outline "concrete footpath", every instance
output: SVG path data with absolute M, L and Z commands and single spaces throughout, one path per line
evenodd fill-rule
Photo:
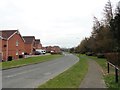
M 104 83 L 103 77 L 102 70 L 100 66 L 93 60 L 89 59 L 88 64 L 89 62 L 88 72 L 81 84 L 80 87 L 81 88 L 106 88 L 105 81 Z

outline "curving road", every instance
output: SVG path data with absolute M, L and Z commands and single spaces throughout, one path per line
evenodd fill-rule
M 66 70 L 79 61 L 79 59 L 75 56 L 71 54 L 65 54 L 63 57 L 53 60 L 37 64 L 25 66 L 24 67 L 16 68 L 5 70 L 2 71 L 2 87 L 5 88 L 34 88 L 41 84 L 45 83 L 45 82 L 54 77 L 62 72 Z

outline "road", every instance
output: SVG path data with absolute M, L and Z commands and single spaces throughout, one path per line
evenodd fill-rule
M 75 56 L 71 54 L 65 54 L 63 57 L 53 60 L 37 64 L 25 66 L 24 67 L 16 68 L 5 70 L 2 71 L 2 84 L 3 88 L 35 88 L 39 85 L 40 85 L 44 83 L 50 79 L 56 76 L 66 70 L 79 61 L 79 59 Z

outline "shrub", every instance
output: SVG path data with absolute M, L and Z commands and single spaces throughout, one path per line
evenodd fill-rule
M 87 52 L 86 55 L 88 56 L 92 56 L 94 54 L 91 52 Z
M 120 67 L 120 53 L 107 53 L 108 54 L 105 54 L 106 59 L 107 57 L 107 61 L 115 65 L 116 66 Z
M 23 58 L 24 56 L 23 55 L 19 55 L 19 58 Z
M 8 56 L 8 61 L 12 61 L 12 56 Z
M 105 55 L 102 53 L 98 53 L 97 56 L 99 58 L 105 58 Z

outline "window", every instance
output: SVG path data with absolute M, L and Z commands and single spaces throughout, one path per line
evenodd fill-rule
M 16 46 L 20 45 L 19 44 L 18 39 L 16 42 Z
M 7 47 L 7 45 L 2 46 L 5 47 Z
M 22 52 L 22 55 L 24 55 L 24 52 Z
M 18 49 L 16 52 L 16 55 L 18 55 Z

